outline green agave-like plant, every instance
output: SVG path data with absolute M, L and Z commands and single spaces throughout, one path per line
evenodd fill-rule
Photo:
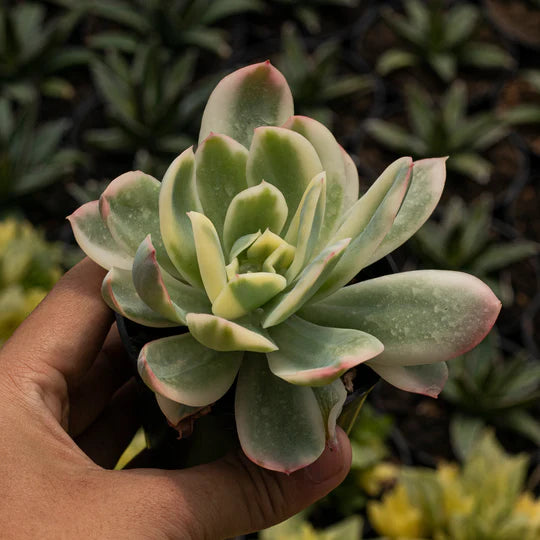
M 189 148 L 173 161 L 161 182 L 141 172 L 127 172 L 113 181 L 98 200 L 85 204 L 69 217 L 78 243 L 93 260 L 109 270 L 101 289 L 107 305 L 127 318 L 150 327 L 182 327 L 177 335 L 145 344 L 137 362 L 142 379 L 153 390 L 171 425 L 221 398 L 237 378 L 235 405 L 237 430 L 243 450 L 250 459 L 264 467 L 289 473 L 314 461 L 322 454 L 327 439 L 333 439 L 336 421 L 347 394 L 340 375 L 362 362 L 399 388 L 437 396 L 447 377 L 446 360 L 476 345 L 492 327 L 501 304 L 485 283 L 467 274 L 443 271 L 417 271 L 381 277 L 342 288 L 363 268 L 381 258 L 408 239 L 425 222 L 439 200 L 445 177 L 444 157 L 413 162 L 409 157 L 399 159 L 386 169 L 362 198 L 358 199 L 358 175 L 351 159 L 322 124 L 307 117 L 293 116 L 293 99 L 284 77 L 268 62 L 247 66 L 222 79 L 210 97 L 203 115 L 198 148 Z

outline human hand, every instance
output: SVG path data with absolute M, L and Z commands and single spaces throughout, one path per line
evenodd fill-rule
M 145 468 L 120 471 L 106 470 L 112 467 L 139 425 L 134 404 L 135 384 L 113 324 L 113 314 L 101 299 L 100 288 L 105 271 L 86 258 L 65 276 L 0 351 L 0 521 L 3 539 L 55 538 L 145 539 L 176 538 L 184 540 L 220 539 L 266 528 L 292 515 L 332 490 L 344 479 L 350 466 L 351 452 L 347 436 L 338 428 L 336 447 L 327 448 L 319 460 L 307 468 L 288 475 L 259 468 L 239 452 L 209 464 L 178 471 Z

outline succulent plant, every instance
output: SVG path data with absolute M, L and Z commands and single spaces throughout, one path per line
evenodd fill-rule
M 86 135 L 89 144 L 106 152 L 128 153 L 134 155 L 134 167 L 143 168 L 153 174 L 163 174 L 172 157 L 193 143 L 191 129 L 195 117 L 200 113 L 211 89 L 200 85 L 195 89 L 192 84 L 197 55 L 193 50 L 172 59 L 171 53 L 153 43 L 140 43 L 131 61 L 117 51 L 110 51 L 104 60 L 95 58 L 91 65 L 95 83 L 104 100 L 107 113 L 113 125 L 107 128 L 90 130 Z
M 383 8 L 383 18 L 391 29 L 406 42 L 406 48 L 392 48 L 383 53 L 377 62 L 377 70 L 380 74 L 385 75 L 397 69 L 426 64 L 444 81 L 449 82 L 455 78 L 460 65 L 480 69 L 509 69 L 515 64 L 514 59 L 503 49 L 495 44 L 483 41 L 474 41 L 473 37 L 481 14 L 480 9 L 470 2 L 459 3 L 446 9 L 444 3 L 437 0 L 422 2 L 418 0 L 406 0 L 404 3 L 405 15 L 400 14 L 390 8 Z
M 533 241 L 522 239 L 515 239 L 505 242 L 501 241 L 497 242 L 492 238 L 493 216 L 493 198 L 487 194 L 467 205 L 464 200 L 456 196 L 452 197 L 443 208 L 439 223 L 430 220 L 417 232 L 411 244 L 429 268 L 440 268 L 464 271 L 473 274 L 487 283 L 506 306 L 512 304 L 514 297 L 512 285 L 502 272 L 509 266 L 524 259 L 532 257 L 540 251 L 540 244 Z
M 49 97 L 69 99 L 74 96 L 74 89 L 69 81 L 58 75 L 62 70 L 79 65 L 85 65 L 89 59 L 89 52 L 82 47 L 68 46 L 66 43 L 81 14 L 75 11 L 46 19 L 46 7 L 39 2 L 18 2 L 8 7 L 9 2 L 3 2 L 0 8 L 0 26 L 2 30 L 0 37 L 0 95 L 24 103 L 35 101 L 40 93 Z
M 72 173 L 76 165 L 84 161 L 82 154 L 74 149 L 61 148 L 61 141 L 70 126 L 68 119 L 59 119 L 38 124 L 38 107 L 31 103 L 19 108 L 7 99 L 0 97 L 0 208 L 12 204 L 12 199 L 44 187 Z
M 69 217 L 78 243 L 91 259 L 110 271 L 103 281 L 102 295 L 110 307 L 127 318 L 150 327 L 179 327 L 177 335 L 152 341 L 142 348 L 138 364 L 141 377 L 152 390 L 171 424 L 216 402 L 236 380 L 235 415 L 240 444 L 249 458 L 267 468 L 289 473 L 316 460 L 334 434 L 336 420 L 347 394 L 340 376 L 362 362 L 399 388 L 436 396 L 448 375 L 445 361 L 480 342 L 494 323 L 501 304 L 488 287 L 478 279 L 458 272 L 420 271 L 384 276 L 343 288 L 361 269 L 381 258 L 408 239 L 426 220 L 440 198 L 445 176 L 444 157 L 414 162 L 406 156 L 390 165 L 359 200 L 357 172 L 351 160 L 326 127 L 309 117 L 293 116 L 293 99 L 284 77 L 268 61 L 241 69 L 224 78 L 212 92 L 203 115 L 198 148 L 188 148 L 173 161 L 161 182 L 140 171 L 126 173 L 114 180 L 97 201 L 85 204 Z
M 461 81 L 455 81 L 448 89 L 438 102 L 434 102 L 428 92 L 416 85 L 409 85 L 405 93 L 407 116 L 409 129 L 405 129 L 391 122 L 373 118 L 366 121 L 366 129 L 371 136 L 384 145 L 398 152 L 407 152 L 416 157 L 424 157 L 430 155 L 451 155 L 447 165 L 449 169 L 470 178 L 481 184 L 487 183 L 491 177 L 492 165 L 480 154 L 508 135 L 507 125 L 491 111 L 467 115 L 467 92 L 465 84 Z

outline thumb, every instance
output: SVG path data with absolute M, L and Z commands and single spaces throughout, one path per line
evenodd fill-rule
M 345 433 L 338 427 L 336 433 L 336 442 L 327 447 L 319 459 L 312 464 L 289 475 L 261 468 L 250 461 L 240 452 L 212 463 L 180 471 L 170 471 L 152 470 L 153 481 L 149 492 L 149 469 L 128 471 L 135 475 L 139 474 L 146 501 L 155 501 L 150 509 L 157 531 L 169 538 L 218 539 L 228 538 L 264 529 L 288 518 L 322 497 L 340 484 L 348 473 L 351 462 L 351 446 Z

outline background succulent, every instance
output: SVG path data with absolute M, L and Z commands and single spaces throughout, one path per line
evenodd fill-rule
M 445 176 L 444 157 L 414 162 L 403 157 L 388 167 L 359 200 L 356 167 L 326 127 L 312 119 L 293 115 L 293 99 L 283 75 L 267 62 L 245 67 L 224 78 L 212 93 L 204 111 L 197 150 L 188 148 L 173 161 L 161 182 L 141 172 L 126 173 L 112 182 L 98 200 L 85 204 L 70 217 L 76 239 L 89 256 L 109 270 L 103 284 L 103 298 L 117 312 L 146 326 L 171 327 L 186 325 L 189 332 L 147 343 L 139 355 L 139 371 L 146 384 L 158 394 L 158 401 L 171 425 L 222 397 L 237 377 L 235 406 L 237 430 L 243 450 L 256 464 L 288 473 L 315 461 L 334 434 L 336 419 L 347 395 L 340 375 L 362 362 L 399 388 L 437 396 L 447 378 L 446 360 L 477 344 L 492 327 L 501 305 L 486 284 L 467 274 L 442 271 L 419 271 L 380 277 L 343 288 L 360 270 L 401 245 L 425 222 L 440 198 Z
M 405 48 L 391 48 L 381 55 L 377 63 L 378 72 L 385 75 L 397 69 L 426 64 L 444 81 L 448 82 L 454 79 L 460 66 L 494 69 L 511 68 L 514 63 L 513 58 L 503 49 L 495 44 L 474 40 L 474 35 L 481 14 L 479 9 L 471 3 L 457 3 L 445 10 L 443 1 L 433 0 L 424 3 L 419 0 L 404 0 L 405 16 L 390 8 L 383 9 L 383 16 L 385 21 L 397 35 L 405 41 Z
M 447 168 L 483 184 L 488 183 L 493 167 L 480 153 L 493 145 L 508 134 L 507 126 L 492 111 L 467 115 L 467 91 L 463 82 L 457 80 L 448 89 L 438 102 L 434 101 L 428 92 L 414 84 L 409 85 L 405 93 L 408 129 L 387 121 L 376 119 L 369 119 L 366 123 L 366 128 L 369 134 L 382 144 L 398 152 L 407 152 L 418 158 L 433 155 L 450 155 Z

